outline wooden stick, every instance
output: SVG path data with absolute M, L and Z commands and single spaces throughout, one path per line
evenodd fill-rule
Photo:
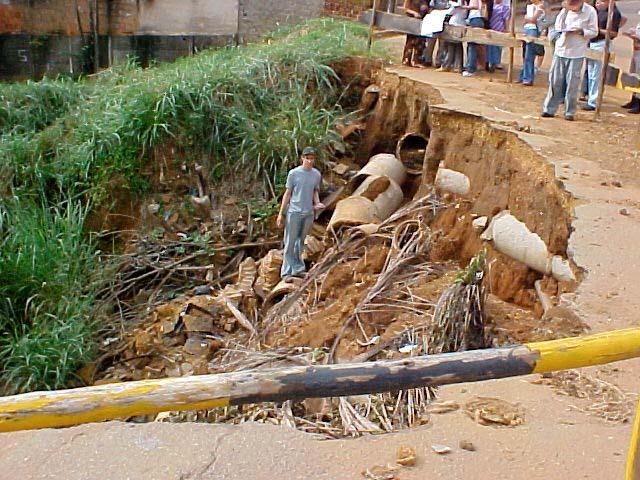
M 378 0 L 373 0 L 372 12 L 369 27 L 369 29 L 367 47 L 368 51 L 370 52 L 372 46 L 373 38 L 373 33 L 375 24 L 376 16 L 376 12 L 378 4 Z
M 600 73 L 598 80 L 598 92 L 594 115 L 594 119 L 598 119 L 599 117 L 605 86 L 606 74 L 610 59 L 611 27 L 613 15 L 615 8 L 615 0 L 609 0 L 607 22 L 606 26 L 604 51 L 602 55 L 602 63 Z
M 253 335 L 257 333 L 254 326 L 247 318 L 234 304 L 229 298 L 222 294 L 221 298 L 225 304 L 227 308 L 232 314 L 236 319 L 241 326 L 247 330 Z
M 488 380 L 609 363 L 640 356 L 640 327 L 588 336 L 562 339 L 501 348 L 412 357 L 400 360 L 363 363 L 304 366 L 259 370 L 249 370 L 221 374 L 159 379 L 101 385 L 69 390 L 38 392 L 0 398 L 0 432 L 65 426 L 131 416 L 153 414 L 165 411 L 195 410 L 263 402 L 279 402 L 309 398 L 322 398 L 395 391 L 412 388 Z
M 515 39 L 515 28 L 516 6 L 517 0 L 511 0 L 510 11 L 510 18 L 509 31 L 512 37 Z M 507 83 L 513 83 L 514 57 L 515 47 L 511 46 L 509 49 L 509 62 L 507 74 Z

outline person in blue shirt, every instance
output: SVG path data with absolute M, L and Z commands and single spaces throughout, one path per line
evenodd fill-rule
M 302 256 L 304 245 L 304 241 L 313 223 L 316 211 L 325 208 L 319 199 L 319 188 L 321 180 L 321 173 L 313 167 L 316 155 L 315 149 L 307 146 L 303 151 L 301 157 L 301 165 L 293 169 L 288 173 L 285 192 L 283 196 L 280 211 L 277 218 L 277 227 L 285 227 L 284 238 L 283 263 L 281 269 L 281 277 L 286 281 L 292 279 L 289 277 L 300 277 L 304 276 L 306 269 Z

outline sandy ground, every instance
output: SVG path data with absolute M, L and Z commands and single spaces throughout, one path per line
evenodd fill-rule
M 348 440 L 322 442 L 288 428 L 246 424 L 239 427 L 196 424 L 157 424 L 135 425 L 115 422 L 71 428 L 0 435 L 0 480 L 9 479 L 275 479 L 359 479 L 364 469 L 394 461 L 399 444 L 416 448 L 418 465 L 398 471 L 396 477 L 403 480 L 435 478 L 462 479 L 510 478 L 525 479 L 596 478 L 601 480 L 622 478 L 630 424 L 611 424 L 576 410 L 586 401 L 557 395 L 550 388 L 529 383 L 532 377 L 442 387 L 440 397 L 461 402 L 480 394 L 522 404 L 526 411 L 526 424 L 513 428 L 494 428 L 478 425 L 460 411 L 433 417 L 428 425 L 398 434 Z M 506 84 L 502 76 L 465 78 L 458 75 L 396 67 L 397 73 L 438 87 L 445 102 L 432 108 L 453 108 L 486 117 L 495 123 L 516 131 L 555 166 L 558 178 L 575 197 L 573 230 L 569 252 L 584 271 L 584 280 L 575 292 L 562 300 L 577 311 L 596 332 L 639 324 L 640 284 L 637 279 L 640 265 L 640 178 L 637 173 L 640 160 L 640 116 L 627 115 L 616 106 L 626 100 L 627 94 L 608 89 L 602 118 L 594 123 L 592 114 L 580 113 L 576 122 L 538 118 L 545 87 L 543 80 L 531 88 Z M 605 378 L 631 392 L 640 392 L 640 361 L 633 360 L 598 369 Z M 436 455 L 430 446 L 441 443 L 453 449 L 448 455 Z M 459 440 L 471 440 L 478 450 L 470 453 L 458 447 Z M 602 183 L 618 180 L 622 187 Z

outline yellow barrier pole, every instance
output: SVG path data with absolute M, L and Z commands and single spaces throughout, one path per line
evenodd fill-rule
M 400 360 L 313 366 L 298 366 L 265 370 L 249 370 L 222 374 L 150 380 L 102 385 L 69 390 L 38 392 L 0 398 L 0 432 L 66 426 L 129 416 L 159 413 L 163 411 L 204 409 L 261 402 L 355 395 L 494 379 L 602 364 L 640 356 L 640 327 L 588 336 L 533 343 L 508 347 L 413 357 Z
M 630 438 L 625 471 L 625 480 L 640 480 L 640 455 L 638 455 L 638 449 L 640 441 L 640 399 L 637 405 Z

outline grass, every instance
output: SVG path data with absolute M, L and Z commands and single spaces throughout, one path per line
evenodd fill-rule
M 72 373 L 85 361 L 90 358 L 93 331 L 94 309 L 91 291 L 93 273 L 97 264 L 95 249 L 83 230 L 86 208 L 77 203 L 55 208 L 47 208 L 30 201 L 26 204 L 18 201 L 12 201 L 0 208 L 0 319 L 0 361 L 3 367 L 2 381 L 6 391 L 12 393 L 39 388 L 57 388 L 63 386 Z
M 309 144 L 326 153 L 340 146 L 341 140 L 334 131 L 334 124 L 349 114 L 340 107 L 343 96 L 348 94 L 329 65 L 349 56 L 366 54 L 366 27 L 354 23 L 320 19 L 276 32 L 262 42 L 242 47 L 211 50 L 172 63 L 141 70 L 132 61 L 88 79 L 75 81 L 63 79 L 0 85 L 0 374 L 5 393 L 65 387 L 79 367 L 92 358 L 97 327 L 96 293 L 105 279 L 94 244 L 84 226 L 90 205 L 107 204 L 114 179 L 128 179 L 128 188 L 142 194 L 147 186 L 142 167 L 153 160 L 152 150 L 169 142 L 193 158 L 206 158 L 211 177 L 222 182 L 229 174 L 264 180 L 266 197 L 273 199 L 287 169 L 297 162 L 299 149 Z
M 206 51 L 194 57 L 148 69 L 133 69 L 123 74 L 124 81 L 114 80 L 104 73 L 102 81 L 109 82 L 109 88 L 93 88 L 78 106 L 54 121 L 48 128 L 29 136 L 21 135 L 0 144 L 0 169 L 10 172 L 11 184 L 4 187 L 18 193 L 31 190 L 35 184 L 49 196 L 61 191 L 73 197 L 90 192 L 94 200 L 103 201 L 107 180 L 117 175 L 130 179 L 130 188 L 144 191 L 144 180 L 138 174 L 151 149 L 169 139 L 193 151 L 193 155 L 205 155 L 212 160 L 210 169 L 221 174 L 238 170 L 256 177 L 267 175 L 273 178 L 296 162 L 301 145 L 313 144 L 321 151 L 328 151 L 341 140 L 333 131 L 333 124 L 344 115 L 339 105 L 340 92 L 336 75 L 328 65 L 351 54 L 364 53 L 366 28 L 356 24 L 325 19 L 310 22 L 301 29 L 279 32 L 266 42 L 245 47 Z M 45 118 L 32 123 L 44 124 Z

